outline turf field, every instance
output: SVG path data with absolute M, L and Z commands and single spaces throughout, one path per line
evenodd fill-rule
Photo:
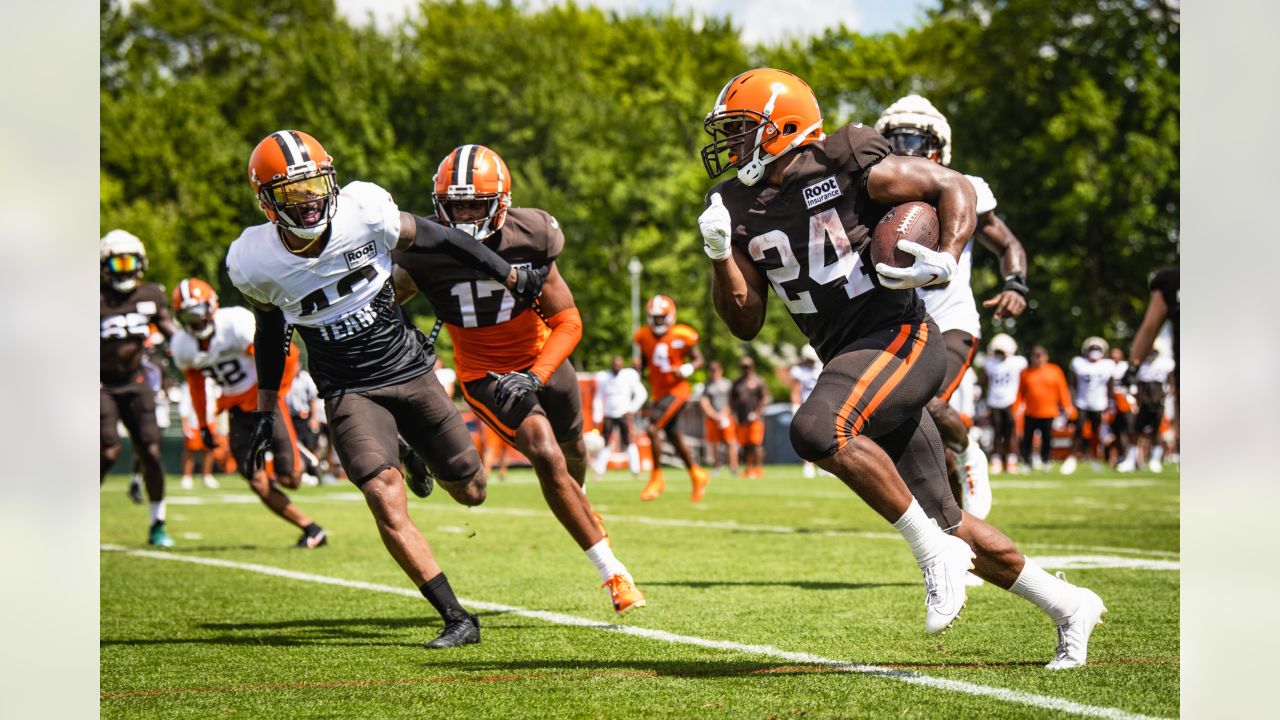
M 101 709 L 103 717 L 380 718 L 394 717 L 771 718 L 1177 716 L 1179 688 L 1179 489 L 1177 475 L 1093 473 L 1085 466 L 1071 478 L 1048 473 L 997 477 L 991 519 L 1043 565 L 1099 592 L 1110 611 L 1092 638 L 1089 667 L 1053 673 L 1043 669 L 1057 641 L 1054 627 L 1037 608 L 992 586 L 971 588 L 967 608 L 953 627 L 937 638 L 924 635 L 922 578 L 903 542 L 835 478 L 802 479 L 799 467 L 770 466 L 764 480 L 714 479 L 703 504 L 690 505 L 683 473 L 668 470 L 668 493 L 653 503 L 638 501 L 641 484 L 622 471 L 589 486 L 589 496 L 608 524 L 617 554 L 634 575 L 650 605 L 616 620 L 594 568 L 546 509 L 530 470 L 491 483 L 486 505 L 472 510 L 455 505 L 443 491 L 410 505 L 461 599 L 482 617 L 482 644 L 429 653 L 420 644 L 438 634 L 439 619 L 386 553 L 358 493 L 350 485 L 301 489 L 294 500 L 332 534 L 329 546 L 311 552 L 290 548 L 299 533 L 267 511 L 237 478 L 222 477 L 223 490 L 170 491 L 169 526 L 178 546 L 154 552 L 145 545 L 147 511 L 126 499 L 124 476 L 111 476 L 101 492 Z

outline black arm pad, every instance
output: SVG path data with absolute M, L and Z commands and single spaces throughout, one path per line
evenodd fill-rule
M 469 267 L 484 271 L 499 282 L 506 282 L 512 266 L 496 253 L 466 233 L 419 216 L 413 215 L 416 225 L 416 234 L 410 250 L 426 252 L 445 252 Z
M 281 310 L 275 307 L 268 312 L 254 307 L 256 323 L 254 338 L 254 351 L 259 390 L 276 391 L 280 389 L 287 352 L 286 324 Z

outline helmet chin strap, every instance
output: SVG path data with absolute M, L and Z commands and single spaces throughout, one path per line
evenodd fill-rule
M 313 248 L 329 227 L 329 221 L 327 218 L 319 225 L 307 228 L 300 228 L 291 226 L 283 223 L 279 223 L 278 227 L 299 238 L 310 241 L 300 248 L 295 249 L 286 242 L 281 242 L 290 253 L 297 254 L 302 254 L 307 252 Z
M 821 127 L 822 122 L 820 118 L 817 122 L 797 134 L 790 144 L 779 153 L 775 155 L 766 153 L 760 140 L 759 133 L 763 133 L 763 124 L 758 132 L 757 145 L 752 154 L 752 160 L 745 164 L 738 172 L 738 178 L 744 185 L 753 186 L 763 177 L 766 167 L 771 163 L 800 145 L 809 134 Z

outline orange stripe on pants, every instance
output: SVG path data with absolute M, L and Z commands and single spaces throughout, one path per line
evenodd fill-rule
M 852 435 L 846 437 L 843 428 L 849 424 L 850 414 L 861 399 L 866 390 L 884 368 L 895 356 L 897 351 L 901 348 L 910 332 L 912 326 L 908 324 L 903 324 L 900 329 L 899 333 L 891 343 L 888 348 L 880 353 L 859 378 L 836 416 L 836 426 L 837 448 L 842 448 L 852 439 Z
M 872 399 L 866 408 L 856 419 L 851 430 L 851 437 L 858 434 L 861 430 L 867 419 L 883 401 L 897 386 L 914 365 L 927 342 L 928 336 L 928 323 L 921 323 L 919 332 L 907 359 L 889 378 Z
M 505 442 L 515 449 L 515 430 L 507 427 L 494 416 L 491 410 L 473 398 L 466 390 L 466 383 L 461 383 L 460 387 L 465 400 L 481 420 L 492 429 Z
M 978 344 L 978 340 L 975 336 L 968 354 L 951 383 L 939 397 L 944 401 L 948 401 L 961 382 L 967 370 L 971 366 Z

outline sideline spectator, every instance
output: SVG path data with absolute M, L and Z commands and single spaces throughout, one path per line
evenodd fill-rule
M 593 398 L 593 422 L 600 430 L 604 445 L 603 449 L 597 453 L 593 467 L 594 477 L 598 480 L 607 468 L 611 453 L 612 439 L 616 433 L 627 455 L 629 468 L 634 478 L 638 478 L 641 467 L 639 450 L 634 441 L 633 417 L 643 406 L 648 397 L 639 374 L 634 368 L 626 366 L 622 355 L 615 355 L 611 360 L 610 369 L 596 373 L 596 391 Z
M 805 344 L 801 350 L 801 361 L 789 368 L 790 388 L 790 399 L 792 416 L 798 411 L 800 405 L 806 401 L 816 384 L 823 367 L 814 348 L 809 344 Z M 806 460 L 803 464 L 803 475 L 807 478 L 812 478 L 816 476 L 816 466 Z
M 1048 464 L 1052 446 L 1052 429 L 1055 418 L 1066 416 L 1074 411 L 1065 375 L 1060 366 L 1048 361 L 1048 352 L 1043 346 L 1036 345 L 1031 352 L 1028 368 L 1021 373 L 1017 400 L 1024 408 L 1024 429 L 1021 446 L 1023 458 L 1035 471 Z M 1040 446 L 1038 455 L 1032 456 L 1032 442 L 1037 433 L 1040 437 Z
M 723 366 L 717 361 L 712 360 L 708 365 L 708 379 L 698 404 L 705 415 L 704 424 L 705 445 L 711 464 L 717 477 L 719 472 L 719 447 L 725 445 L 727 462 L 731 473 L 736 476 L 738 472 L 738 455 L 737 426 L 730 408 L 730 395 L 733 383 L 724 377 Z
M 1095 459 L 1096 465 L 1097 449 L 1100 444 L 1103 412 L 1108 409 L 1115 370 L 1115 363 L 1105 356 L 1109 349 L 1108 343 L 1100 337 L 1091 336 L 1082 343 L 1081 356 L 1074 357 L 1069 366 L 1075 381 L 1075 396 L 1074 405 L 1078 412 L 1072 451 L 1059 470 L 1065 476 L 1076 471 L 1078 455 L 1088 447 L 1090 459 Z M 1084 428 L 1087 423 L 1090 427 L 1091 442 L 1084 437 Z
M 739 362 L 741 376 L 731 384 L 730 405 L 738 426 L 738 441 L 743 453 L 743 478 L 763 478 L 764 443 L 764 430 L 763 411 L 770 398 L 770 393 L 762 378 L 756 373 L 754 359 L 745 355 Z

